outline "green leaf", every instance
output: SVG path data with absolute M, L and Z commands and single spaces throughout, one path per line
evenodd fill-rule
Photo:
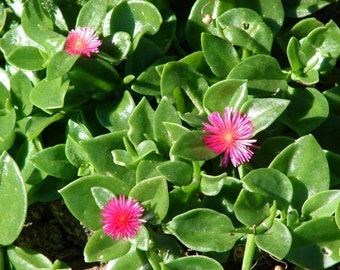
M 118 73 L 111 64 L 101 59 L 97 58 L 79 58 L 68 73 L 70 79 L 73 84 L 77 87 L 81 89 L 82 93 L 92 95 L 98 92 L 110 92 L 121 84 L 121 79 Z
M 130 128 L 128 133 L 130 141 L 136 146 L 140 143 L 146 139 L 150 139 L 153 138 L 153 123 L 154 111 L 145 97 L 143 97 L 134 110 L 131 114 L 128 120 L 128 124 Z
M 39 112 L 37 113 L 32 115 L 27 124 L 26 130 L 26 134 L 29 140 L 35 139 L 47 126 L 64 118 L 64 115 L 60 113 L 52 114 L 54 115 L 50 115 L 43 113 Z
M 157 171 L 162 175 L 170 182 L 175 185 L 182 186 L 184 186 L 190 184 L 192 180 L 193 174 L 193 167 L 184 162 L 180 161 L 171 161 L 169 160 L 157 166 Z
M 68 54 L 65 50 L 63 50 L 57 53 L 51 58 L 47 68 L 47 77 L 46 77 L 48 81 L 51 81 L 66 74 L 72 67 L 79 57 L 79 55 L 72 55 Z
M 43 50 L 43 46 L 40 45 L 35 42 L 27 36 L 22 27 L 22 25 L 17 25 L 19 26 L 14 27 L 10 30 L 4 33 L 1 40 L 0 41 L 0 45 L 2 50 L 6 57 L 7 57 L 16 49 L 22 47 L 34 47 Z
M 187 96 L 198 111 L 199 112 L 203 112 L 202 103 L 203 96 L 208 87 L 208 85 L 206 81 L 201 74 L 192 69 L 188 64 L 180 62 L 169 62 L 164 66 L 161 78 L 161 95 L 168 98 L 171 103 L 176 103 L 178 111 L 183 111 L 178 108 L 181 108 L 181 102 L 183 102 L 183 96 L 181 99 L 178 94 L 176 99 L 176 94 L 175 92 L 178 87 L 182 88 Z
M 112 175 L 118 178 L 122 177 L 125 170 L 125 168 L 114 164 L 111 153 L 112 149 L 121 149 L 123 146 L 122 137 L 126 135 L 126 131 L 117 131 L 119 132 L 110 133 L 101 135 L 94 138 L 79 141 L 80 146 L 86 154 L 87 162 L 92 165 L 96 172 L 100 174 Z
M 151 3 L 143 1 L 137 0 L 130 1 L 124 1 L 117 5 L 113 10 L 110 23 L 111 27 L 111 33 L 122 31 L 127 32 L 132 38 L 133 47 L 132 48 L 133 52 L 137 47 L 138 43 L 142 36 L 146 34 L 153 35 L 158 32 L 159 29 L 162 22 L 162 17 L 157 8 Z
M 253 1 L 243 0 L 239 0 L 233 3 L 239 7 L 242 7 L 251 9 L 255 11 L 260 15 L 262 16 L 264 22 L 270 27 L 273 34 L 277 34 L 279 32 L 280 28 L 283 24 L 285 15 L 282 3 L 280 0 L 267 0 Z
M 277 201 L 279 208 L 283 209 L 287 208 L 291 201 L 293 196 L 293 187 L 288 177 L 279 171 L 274 169 L 268 168 L 261 168 L 253 170 L 246 175 L 242 180 L 246 188 L 250 191 L 258 193 L 265 197 L 272 199 Z
M 39 170 L 35 167 L 34 166 L 31 159 L 37 153 L 43 149 L 41 142 L 37 139 L 33 139 L 35 140 L 25 140 L 20 146 L 17 151 L 15 159 L 21 172 L 23 179 L 26 184 L 29 184 L 34 185 L 42 181 L 46 176 L 46 174 Z
M 0 32 L 2 32 L 3 28 L 5 25 L 7 13 L 3 3 L 0 6 Z
M 1 215 L 0 220 L 0 231 L 2 232 L 0 235 L 0 244 L 4 246 L 9 245 L 15 241 L 19 235 L 24 225 L 27 209 L 27 199 L 25 186 L 19 169 L 16 163 L 8 153 L 4 151 L 0 157 L 0 213 L 7 213 L 7 215 Z
M 237 219 L 245 225 L 250 226 L 258 225 L 262 221 L 270 215 L 269 209 L 270 210 L 269 202 L 272 202 L 273 200 L 258 193 L 247 191 L 249 190 L 242 189 L 238 196 L 236 201 L 234 205 L 234 211 Z
M 181 124 L 181 120 L 175 108 L 169 101 L 166 97 L 163 97 L 159 103 L 157 108 L 154 114 L 154 122 L 153 120 L 154 134 L 155 140 L 160 144 L 162 148 L 160 149 L 164 149 L 168 150 L 170 148 L 171 144 L 168 133 L 164 125 L 162 124 L 165 122 L 172 123 Z
M 230 250 L 241 236 L 242 235 L 228 233 L 233 231 L 234 227 L 230 219 L 226 216 L 210 209 L 197 208 L 176 216 L 167 224 L 167 229 L 173 234 L 187 247 L 197 251 L 207 252 L 211 251 L 222 252 Z
M 328 103 L 326 99 L 323 94 L 319 92 L 319 90 L 312 88 L 289 88 L 286 94 L 286 98 L 290 100 L 290 103 L 280 119 L 282 122 L 291 128 L 301 136 L 307 134 L 313 130 L 321 124 L 328 116 L 329 112 L 329 108 Z
M 330 0 L 302 0 L 304 1 L 296 0 L 282 0 L 285 11 L 286 16 L 294 18 L 299 18 L 307 16 L 312 14 L 316 12 L 322 8 L 332 3 L 334 1 Z
M 98 205 L 93 195 L 92 188 L 95 187 L 101 187 L 106 189 L 116 195 L 127 195 L 130 189 L 126 183 L 116 178 L 108 176 L 102 176 L 98 175 L 96 176 L 86 176 L 78 179 L 72 182 L 63 188 L 59 191 L 62 196 L 64 200 L 66 205 L 70 211 L 83 225 L 88 227 L 92 229 L 99 229 L 102 227 L 102 223 L 99 222 L 101 210 Z
M 128 120 L 132 113 L 135 108 L 135 103 L 131 95 L 128 91 L 125 91 L 121 99 L 113 103 L 112 101 L 106 101 L 98 103 L 96 109 L 96 114 L 99 122 L 106 128 L 112 132 L 116 131 L 125 130 L 129 130 Z
M 185 34 L 186 40 L 193 51 L 201 50 L 201 43 L 200 41 L 202 33 L 210 33 L 219 36 L 218 30 L 215 21 L 216 17 L 225 11 L 233 6 L 231 3 L 224 1 L 215 1 L 208 4 L 206 0 L 196 0 L 192 6 L 187 22 L 186 21 Z M 207 23 L 203 23 L 202 16 L 207 15 L 208 18 L 214 19 Z
M 226 80 L 218 82 L 209 87 L 203 98 L 203 103 L 205 107 L 212 111 L 216 111 L 223 114 L 226 107 L 230 106 L 234 108 L 239 109 L 246 100 L 247 98 L 247 80 L 240 80 L 228 79 Z
M 108 236 L 102 230 L 98 230 L 90 237 L 85 246 L 84 251 L 84 258 L 85 262 L 106 262 L 120 257 L 125 255 L 130 249 L 131 245 L 128 241 L 124 242 L 121 240 L 117 241 Z
M 46 60 L 42 55 L 41 51 L 38 48 L 30 46 L 24 46 L 13 50 L 8 56 L 7 59 L 8 62 L 19 69 L 35 71 L 44 69 L 44 64 Z
M 200 190 L 201 190 L 202 193 L 208 196 L 216 196 L 221 190 L 227 177 L 227 174 L 225 173 L 219 174 L 221 175 L 216 175 L 210 176 L 212 175 L 208 175 L 204 172 L 201 172 Z
M 54 23 L 51 17 L 57 18 L 56 12 L 51 13 L 47 10 L 52 6 L 44 5 L 38 0 L 33 0 L 25 3 L 21 18 L 21 23 L 24 30 L 27 35 L 33 40 L 39 44 L 45 47 L 46 51 L 50 56 L 63 49 L 65 38 L 64 36 L 54 31 Z M 66 28 L 63 25 L 62 28 Z
M 340 201 L 338 201 L 338 202 L 335 213 L 335 220 L 338 227 L 340 230 Z
M 224 37 L 228 40 L 234 45 L 239 46 L 254 53 L 263 54 L 268 54 L 270 53 L 273 41 L 273 34 L 270 28 L 264 23 L 262 18 L 259 14 L 252 10 L 247 8 L 234 8 L 227 11 L 221 15 L 218 19 L 218 25 L 223 32 Z
M 129 34 L 125 32 L 121 31 L 119 31 L 105 37 L 104 38 L 101 47 L 100 46 L 101 52 L 102 57 L 104 53 L 108 55 L 110 59 L 107 59 L 115 65 L 117 65 L 127 58 L 128 55 L 130 51 L 132 44 L 131 38 Z
M 15 110 L 12 105 L 10 99 L 5 99 L 5 101 L 4 108 L 0 108 L 0 151 L 6 150 L 10 148 L 14 144 L 15 134 L 16 114 Z
M 255 237 L 256 245 L 262 250 L 279 259 L 284 259 L 288 253 L 290 249 L 292 242 L 292 237 L 290 232 L 288 228 L 282 223 L 279 220 L 275 219 L 272 227 L 268 229 L 265 233 L 256 235 Z
M 201 39 L 202 49 L 204 56 L 212 71 L 215 75 L 221 78 L 226 78 L 226 77 L 233 67 L 237 65 L 241 61 L 234 46 L 227 40 L 221 38 L 217 36 L 207 33 L 202 33 Z
M 305 218 L 309 219 L 321 217 L 326 216 L 331 216 L 335 213 L 337 205 L 340 200 L 340 190 L 326 190 L 315 194 L 306 200 L 302 207 L 302 216 Z
M 214 270 L 223 270 L 223 268 L 218 262 L 211 258 L 199 255 L 197 256 L 191 256 L 179 258 L 172 261 L 164 264 L 162 268 L 162 269 L 167 270 L 207 270 L 205 269 Z
M 106 266 L 106 270 L 125 270 L 146 269 L 152 269 L 145 252 L 137 249 L 137 248 L 132 246 L 128 253 L 121 257 L 110 261 L 108 263 Z
M 64 104 L 64 100 L 70 81 L 68 80 L 65 81 L 61 76 L 55 79 L 50 81 L 49 82 L 46 78 L 44 79 L 34 86 L 30 94 L 30 100 L 32 104 L 44 110 L 62 108 Z
M 295 264 L 305 268 L 324 269 L 331 267 L 340 261 L 339 246 L 340 248 L 340 231 L 335 222 L 334 217 L 320 217 L 304 223 L 292 232 L 293 242 L 290 250 L 286 258 Z
M 76 175 L 76 169 L 67 159 L 65 153 L 65 144 L 59 144 L 52 147 L 46 148 L 36 153 L 31 159 L 32 162 L 35 167 L 51 176 L 62 179 L 73 179 Z
M 298 139 L 293 143 L 288 146 L 274 159 L 269 167 L 279 170 L 289 177 L 292 182 L 294 189 L 293 202 L 294 208 L 301 209 L 302 205 L 307 198 L 321 191 L 329 189 L 329 170 L 327 160 L 323 151 L 316 140 L 312 135 L 307 135 Z
M 135 199 L 145 207 L 145 213 L 147 216 L 150 215 L 150 220 L 147 221 L 154 224 L 160 223 L 165 217 L 167 213 L 169 206 L 169 200 L 168 189 L 166 180 L 162 177 L 157 177 L 153 178 L 144 180 L 133 187 L 129 195 L 131 197 Z
M 50 269 L 52 268 L 52 264 L 50 260 L 48 258 L 41 254 L 33 250 L 25 248 L 23 248 L 11 245 L 11 246 L 7 248 L 7 254 L 9 258 L 10 262 L 15 268 L 17 270 L 27 270 L 46 269 Z
M 99 28 L 106 13 L 106 8 L 107 8 L 106 4 L 102 1 L 94 0 L 90 0 L 83 6 L 79 12 L 78 17 L 77 15 L 76 27 L 80 26 L 89 27 L 93 29 L 93 30 L 97 30 Z
M 243 61 L 232 69 L 228 75 L 227 79 L 238 79 L 247 80 L 248 94 L 258 97 L 270 96 L 280 91 L 285 91 L 287 88 L 287 84 L 284 73 L 283 73 L 277 60 L 271 56 L 263 55 L 256 55 L 248 58 Z
M 254 135 L 265 129 L 271 125 L 286 109 L 289 105 L 290 101 L 285 99 L 271 98 L 263 98 L 261 99 L 251 99 L 243 104 L 240 111 L 247 113 L 247 115 L 251 120 L 254 128 L 253 133 Z
M 161 78 L 158 72 L 157 71 L 157 67 L 162 66 L 160 65 L 164 64 L 169 61 L 174 60 L 174 57 L 168 56 L 159 59 L 143 71 L 136 79 L 133 83 L 131 87 L 132 90 L 140 94 L 147 95 L 155 96 L 159 96 L 161 95 L 160 90 L 160 78 Z
M 11 76 L 10 79 L 11 89 L 11 93 L 12 101 L 13 105 L 17 107 L 17 112 L 21 115 L 27 116 L 28 115 L 32 112 L 33 106 L 29 99 L 29 97 L 32 87 L 32 85 L 29 79 L 22 71 L 18 71 L 18 72 Z
M 177 156 L 190 160 L 194 161 L 207 160 L 212 159 L 218 155 L 213 152 L 206 146 L 203 138 L 205 133 L 200 131 L 192 131 L 184 134 L 178 139 L 172 147 L 170 151 L 171 154 Z

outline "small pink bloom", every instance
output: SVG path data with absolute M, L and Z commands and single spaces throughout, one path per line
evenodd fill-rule
M 78 27 L 74 30 L 70 31 L 66 40 L 65 49 L 68 54 L 73 55 L 81 55 L 79 54 L 85 55 L 90 58 L 90 53 L 97 53 L 99 52 L 98 48 L 102 43 L 103 42 L 97 38 L 99 37 L 95 34 L 94 30 L 88 27 Z
M 118 241 L 120 237 L 124 242 L 128 238 L 133 238 L 137 233 L 140 229 L 142 223 L 146 222 L 146 220 L 140 218 L 144 210 L 144 208 L 135 200 L 124 198 L 126 197 L 120 194 L 119 199 L 113 198 L 108 203 L 102 210 L 101 216 L 105 217 L 100 220 L 103 224 L 103 232 Z
M 236 110 L 234 110 L 230 107 L 225 108 L 224 116 L 217 112 L 213 112 L 208 118 L 210 123 L 202 123 L 204 131 L 209 132 L 204 137 L 205 144 L 214 152 L 218 154 L 224 153 L 221 165 L 226 167 L 230 159 L 233 166 L 236 167 L 245 162 L 248 162 L 254 153 L 248 147 L 257 147 L 252 143 L 256 143 L 256 139 L 250 139 L 253 135 L 253 126 L 251 121 L 246 114 L 242 114 Z

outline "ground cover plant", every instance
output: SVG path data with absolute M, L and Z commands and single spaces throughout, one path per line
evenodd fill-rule
M 340 55 L 340 7 L 338 1 L 326 0 L 199 0 L 195 1 L 153 0 L 1 0 L 0 6 L 0 269 L 83 269 L 94 266 L 117 270 L 153 269 L 160 270 L 285 269 L 339 269 L 340 257 L 340 74 L 338 59 Z M 51 255 L 44 245 L 71 251 L 63 246 L 65 238 L 58 232 L 56 219 L 79 244 L 82 266 L 76 265 L 60 253 Z M 39 230 L 38 218 L 47 218 L 47 230 Z M 36 249 L 32 244 L 34 239 L 38 244 Z M 37 224 L 36 231 L 29 230 Z

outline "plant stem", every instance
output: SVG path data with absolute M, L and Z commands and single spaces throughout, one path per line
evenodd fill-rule
M 4 261 L 4 248 L 1 244 L 0 246 L 0 270 L 5 270 Z
M 252 266 L 254 254 L 255 248 L 255 234 L 248 234 L 246 243 L 244 255 L 242 263 L 242 270 L 250 270 Z

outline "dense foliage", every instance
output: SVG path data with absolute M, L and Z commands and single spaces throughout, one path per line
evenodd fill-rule
M 340 8 L 337 1 L 327 0 L 199 0 L 195 1 L 157 0 L 2 0 L 0 7 L 0 269 L 65 269 L 68 265 L 58 260 L 52 262 L 43 254 L 17 246 L 15 242 L 24 226 L 28 207 L 38 202 L 47 202 L 62 199 L 73 216 L 93 232 L 84 249 L 84 262 L 107 262 L 106 269 L 203 270 L 226 270 L 230 262 L 243 262 L 242 270 L 249 269 L 253 263 L 268 255 L 303 268 L 330 269 L 340 263 L 340 88 L 338 84 L 340 80 Z M 211 151 L 204 143 L 203 124 L 212 112 L 223 113 L 226 107 L 232 107 L 247 115 L 252 121 L 257 147 L 250 161 L 235 168 L 229 163 L 227 168 L 221 166 L 221 156 Z M 113 239 L 104 233 L 100 213 L 109 200 L 120 195 L 132 198 L 143 206 L 145 220 L 136 236 L 126 241 Z M 89 57 L 68 53 L 64 48 L 69 31 L 79 26 L 89 27 L 97 33 L 102 43 L 98 52 Z

